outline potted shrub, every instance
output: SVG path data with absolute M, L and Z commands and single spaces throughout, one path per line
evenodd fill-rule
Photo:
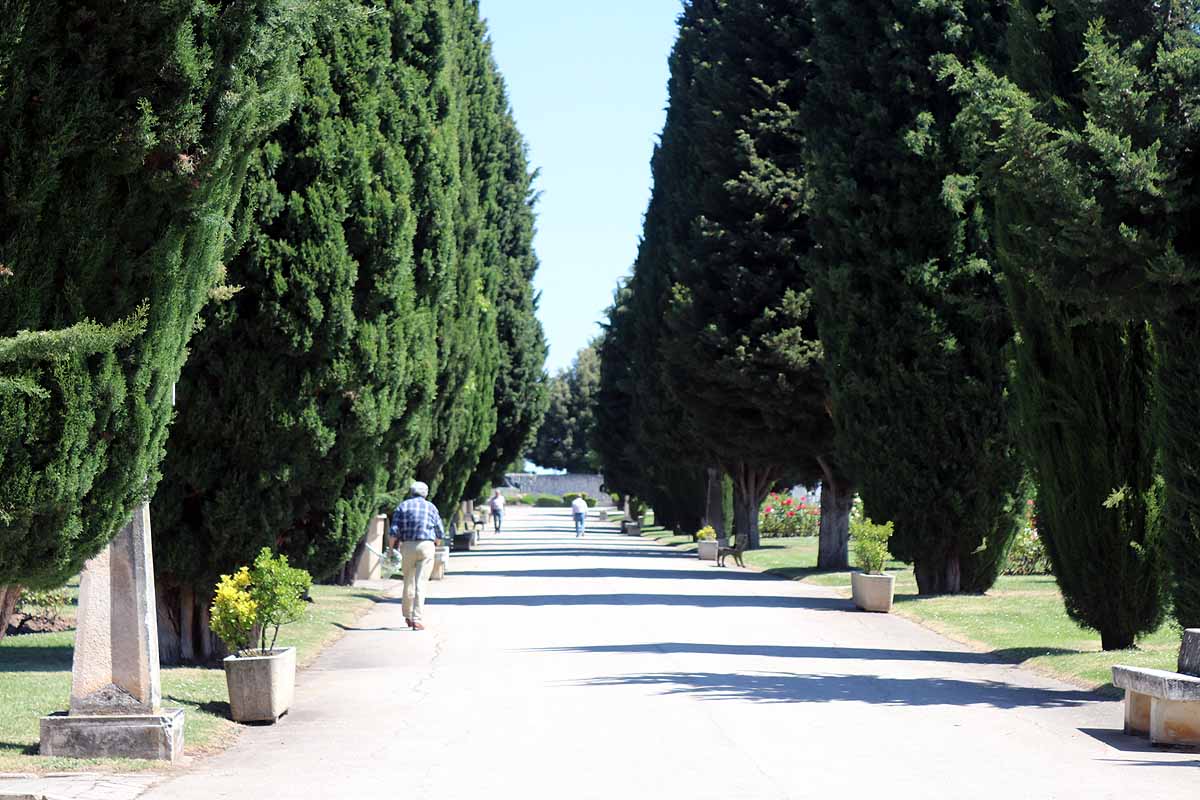
M 865 518 L 851 522 L 851 538 L 857 566 L 863 571 L 851 574 L 853 601 L 858 608 L 867 611 L 888 613 L 893 606 L 895 577 L 884 573 L 884 567 L 890 558 L 887 546 L 893 531 L 892 523 L 877 524 Z
M 716 562 L 719 545 L 715 529 L 711 526 L 705 526 L 694 535 L 697 542 L 699 560 L 712 561 Z
M 268 721 L 274 723 L 289 708 L 294 697 L 296 666 L 295 647 L 276 648 L 280 627 L 303 618 L 306 610 L 305 598 L 311 587 L 311 577 L 307 571 L 289 566 L 286 556 L 274 557 L 269 548 L 263 548 L 252 567 L 242 567 L 237 573 L 223 576 L 217 586 L 211 613 L 211 627 L 232 653 L 224 661 L 232 719 L 238 722 Z

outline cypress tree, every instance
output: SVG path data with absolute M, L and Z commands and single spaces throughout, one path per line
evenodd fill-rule
M 690 157 L 694 193 L 685 236 L 674 253 L 676 283 L 668 316 L 669 332 L 664 350 L 669 380 L 707 449 L 734 479 L 736 528 L 757 547 L 759 506 L 779 479 L 809 483 L 825 477 L 830 498 L 837 496 L 838 481 L 828 480 L 834 469 L 833 436 L 808 261 L 813 245 L 807 227 L 808 189 L 800 159 L 802 144 L 794 118 L 813 76 L 808 52 L 813 30 L 808 4 L 788 0 L 747 2 L 692 2 L 684 16 L 679 57 L 692 60 L 673 90 L 687 95 L 678 132 Z M 828 566 L 847 566 L 847 536 L 826 559 Z M 848 533 L 849 492 L 842 492 L 841 513 Z
M 233 3 L 196 0 L 67 2 L 7 3 L 0 28 L 0 472 L 0 584 L 56 585 L 75 573 L 115 535 L 136 505 L 155 491 L 171 413 L 171 395 L 199 311 L 219 277 L 223 250 L 229 242 L 249 155 L 262 138 L 285 118 L 297 94 L 296 59 L 307 38 L 308 4 L 267 0 Z
M 1151 345 L 1145 321 L 1086 311 L 1097 298 L 1061 287 L 1045 278 L 1069 269 L 1073 281 L 1094 269 L 1096 243 L 1080 240 L 1065 248 L 1059 237 L 1071 237 L 1089 211 L 1079 205 L 1074 220 L 1047 218 L 1046 199 L 1066 203 L 1083 183 L 1055 184 L 1062 175 L 1026 146 L 1044 144 L 1024 137 L 1040 124 L 1049 123 L 1062 130 L 1085 128 L 1082 109 L 1073 105 L 1093 76 L 1084 51 L 1094 5 L 1058 4 L 1049 17 L 1038 3 L 1015 3 L 1008 37 L 1011 62 L 1003 79 L 983 67 L 970 72 L 951 62 L 944 72 L 955 76 L 957 93 L 971 99 L 958 125 L 984 165 L 984 185 L 995 200 L 998 261 L 1004 270 L 1009 304 L 1018 332 L 1014 383 L 1020 442 L 1038 485 L 1038 525 L 1071 618 L 1100 632 L 1104 649 L 1129 648 L 1140 634 L 1156 630 L 1163 618 L 1161 571 L 1157 533 L 1161 500 L 1155 477 L 1157 454 L 1152 430 Z
M 539 264 L 533 246 L 535 222 L 533 184 L 534 175 L 528 168 L 524 142 L 506 105 L 503 115 L 501 162 L 504 173 L 497 200 L 498 219 L 496 223 L 500 238 L 502 272 L 497 294 L 497 333 L 499 341 L 499 368 L 495 386 L 494 403 L 497 415 L 497 430 L 481 457 L 465 493 L 468 498 L 478 497 L 488 483 L 503 484 L 505 472 L 531 445 L 547 409 L 549 398 L 544 366 L 547 350 L 543 329 L 536 316 L 537 302 L 532 283 Z
M 420 28 L 399 3 L 371 15 L 361 3 L 345 1 L 320 26 L 315 46 L 303 60 L 304 95 L 294 115 L 257 153 L 249 187 L 255 210 L 246 247 L 230 265 L 230 278 L 242 290 L 207 313 L 179 388 L 179 416 L 155 512 L 155 525 L 166 534 L 157 539 L 156 557 L 166 580 L 183 587 L 208 590 L 219 575 L 250 561 L 263 546 L 277 549 L 319 579 L 328 577 L 350 554 L 393 476 L 411 470 L 418 455 L 408 427 L 426 411 L 433 337 L 429 318 L 416 309 L 412 248 L 416 220 L 411 209 L 412 176 L 404 133 L 423 117 L 414 107 L 424 102 L 411 39 Z
M 962 183 L 946 179 L 967 172 L 951 130 L 960 103 L 937 84 L 931 61 L 941 53 L 996 63 L 1001 56 L 1005 2 L 998 0 L 942 0 L 884 5 L 844 0 L 810 0 L 816 27 L 811 54 L 817 71 L 806 95 L 802 119 L 807 132 L 807 169 L 813 192 L 810 220 L 818 244 L 817 305 L 838 453 L 859 485 L 868 515 L 896 523 L 891 552 L 914 564 L 920 592 L 927 594 L 986 589 L 994 580 L 1015 528 L 1008 504 L 1021 476 L 1011 442 L 1005 399 L 1007 377 L 1004 353 L 1013 333 L 991 265 L 992 249 L 985 206 L 963 199 Z
M 500 281 L 500 235 L 492 222 L 503 172 L 495 155 L 502 137 L 502 92 L 476 0 L 451 0 L 446 37 L 447 48 L 443 74 L 435 87 L 446 130 L 434 157 L 440 157 L 445 204 L 439 204 L 435 216 L 426 219 L 428 243 L 434 247 L 445 269 L 433 273 L 430 297 L 436 299 L 438 353 L 436 390 L 432 410 L 432 435 L 428 449 L 417 467 L 417 475 L 431 486 L 431 498 L 447 517 L 463 498 L 467 484 L 496 429 L 495 384 L 499 360 L 496 297 Z

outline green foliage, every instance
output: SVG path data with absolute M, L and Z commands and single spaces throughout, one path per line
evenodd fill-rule
M 857 566 L 868 574 L 883 574 L 884 567 L 892 559 L 889 550 L 889 541 L 893 534 L 893 523 L 877 524 L 867 518 L 851 520 L 851 540 Z
M 1021 443 L 1037 481 L 1040 531 L 1071 618 L 1100 632 L 1105 649 L 1127 649 L 1139 635 L 1155 630 L 1162 619 L 1159 494 L 1154 482 L 1160 459 L 1152 427 L 1154 347 L 1143 315 L 1168 314 L 1177 297 L 1188 297 L 1186 273 L 1154 275 L 1159 266 L 1175 259 L 1170 229 L 1171 179 L 1159 170 L 1171 164 L 1170 151 L 1181 144 L 1180 131 L 1159 115 L 1190 116 L 1149 73 L 1163 68 L 1161 78 L 1173 83 L 1175 66 L 1155 65 L 1161 13 L 1142 3 L 1120 4 L 1103 23 L 1093 3 L 1062 2 L 1050 16 L 1040 1 L 1013 4 L 1009 70 L 1001 76 L 983 66 L 946 61 L 940 71 L 967 102 L 957 127 L 983 166 L 983 187 L 995 197 L 999 262 L 1004 269 L 1010 309 L 1019 332 L 1015 365 Z M 1184 60 L 1199 54 L 1194 33 L 1170 34 Z M 1164 454 L 1186 444 L 1188 432 L 1164 439 Z M 1164 475 L 1172 475 L 1170 456 L 1162 458 Z
M 549 469 L 563 469 L 573 473 L 595 473 L 599 467 L 596 454 L 592 449 L 595 433 L 595 417 L 600 379 L 599 341 L 594 341 L 577 354 L 570 368 L 562 371 L 550 380 L 548 392 L 548 408 L 528 456 L 538 466 Z
M 1014 539 L 1008 554 L 1002 574 L 1013 576 L 1046 575 L 1052 571 L 1043 540 L 1037 526 L 1037 518 L 1035 514 L 1035 501 L 1029 498 L 1017 535 Z
M 302 620 L 307 612 L 306 597 L 312 585 L 311 576 L 303 570 L 289 566 L 287 556 L 274 556 L 268 548 L 263 548 L 256 558 L 252 567 L 244 566 L 232 574 L 222 575 L 216 587 L 211 611 L 212 629 L 231 651 L 240 656 L 269 653 L 274 649 L 280 627 Z M 258 644 L 256 652 L 249 650 L 250 645 Z
M 595 507 L 597 504 L 597 500 L 586 493 L 567 492 L 561 498 L 564 505 L 569 505 L 576 499 L 582 497 L 588 506 L 589 507 Z
M 60 622 L 63 618 L 67 608 L 71 603 L 71 595 L 65 586 L 50 589 L 30 590 L 23 592 L 17 606 L 17 611 L 29 617 L 52 623 Z
M 35 586 L 55 586 L 80 569 L 126 522 L 131 509 L 155 490 L 171 412 L 171 396 L 200 307 L 207 301 L 238 220 L 247 157 L 264 136 L 287 116 L 297 93 L 296 55 L 307 45 L 312 3 L 287 0 L 133 0 L 124 3 L 46 1 L 8 3 L 0 25 L 0 276 L 0 346 L 10 357 L 0 368 L 0 584 L 15 580 Z
M 804 500 L 796 500 L 790 496 L 781 495 L 773 492 L 765 500 L 759 512 L 759 524 L 763 538 L 815 536 L 819 535 L 821 510 L 817 505 L 810 505 Z
M 811 52 L 815 71 L 797 125 L 807 132 L 805 159 L 811 192 L 810 223 L 817 240 L 816 306 L 839 457 L 858 484 L 868 513 L 895 521 L 894 554 L 914 563 L 922 594 L 987 589 L 1015 530 L 1009 506 L 1020 477 L 1008 419 L 1006 348 L 1013 334 L 993 268 L 990 223 L 986 204 L 970 193 L 971 175 L 951 128 L 961 104 L 939 85 L 930 63 L 944 53 L 993 64 L 1002 59 L 1004 0 L 937 0 L 933 2 L 880 4 L 839 0 L 811 0 L 816 28 Z
M 504 179 L 497 193 L 497 226 L 504 266 L 497 291 L 497 333 L 499 340 L 499 368 L 495 386 L 496 432 L 482 455 L 466 490 L 467 496 L 479 493 L 487 483 L 502 484 L 511 464 L 520 460 L 532 445 L 549 404 L 548 380 L 544 368 L 547 350 L 543 329 L 536 316 L 537 304 L 532 282 L 539 264 L 533 248 L 534 212 L 533 174 L 527 163 L 524 142 L 507 110 L 502 121 Z
M 366 528 L 379 496 L 411 473 L 426 442 L 436 344 L 431 314 L 421 308 L 414 276 L 413 168 L 407 153 L 419 150 L 421 125 L 429 125 L 418 35 L 424 20 L 399 2 L 367 14 L 359 2 L 339 0 L 301 64 L 304 94 L 294 116 L 256 152 L 249 172 L 250 213 L 246 248 L 228 264 L 229 279 L 243 288 L 232 300 L 210 305 L 179 387 L 178 416 L 164 470 L 166 479 L 154 503 L 157 563 L 177 581 L 201 588 L 267 546 L 285 553 L 322 579 L 344 563 Z

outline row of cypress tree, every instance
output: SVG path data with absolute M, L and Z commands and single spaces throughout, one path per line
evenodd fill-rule
M 922 594 L 984 590 L 995 581 L 1014 535 L 1014 508 L 1025 473 L 1036 487 L 1039 526 L 1072 618 L 1100 632 L 1105 648 L 1125 647 L 1163 621 L 1163 575 L 1169 576 L 1175 616 L 1182 625 L 1200 625 L 1200 440 L 1195 432 L 1196 260 L 1189 218 L 1194 202 L 1195 103 L 1200 97 L 1200 3 L 1074 0 L 938 0 L 883 4 L 842 0 L 694 0 L 685 4 L 671 61 L 670 104 L 653 166 L 655 185 L 633 274 L 617 292 L 602 353 L 598 446 L 609 482 L 654 500 L 665 495 L 706 508 L 665 475 L 681 469 L 694 487 L 707 466 L 717 466 L 735 479 L 738 531 L 756 545 L 756 509 L 773 483 L 822 479 L 831 504 L 858 489 L 870 516 L 895 522 L 892 552 L 913 564 Z M 822 559 L 830 567 L 845 559 L 838 525 L 822 528 Z
M 21 3 L 0 22 L 0 337 L 0 546 L 0 585 L 50 586 L 72 575 L 118 531 L 137 502 L 151 496 L 166 656 L 200 657 L 209 645 L 204 610 L 214 580 L 269 545 L 321 578 L 331 577 L 351 554 L 372 516 L 413 478 L 425 480 L 446 517 L 469 492 L 478 492 L 526 447 L 546 405 L 544 336 L 535 316 L 532 175 L 475 0 L 148 0 Z

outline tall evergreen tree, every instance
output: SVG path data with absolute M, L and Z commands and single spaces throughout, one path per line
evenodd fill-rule
M 859 485 L 869 515 L 896 523 L 891 549 L 899 558 L 914 562 L 919 589 L 926 594 L 986 589 L 994 580 L 1015 529 L 1008 503 L 1020 476 L 1010 439 L 1006 405 L 1006 349 L 1012 330 L 991 265 L 992 249 L 985 207 L 963 199 L 962 185 L 946 178 L 966 172 L 950 129 L 960 107 L 938 84 L 931 60 L 944 53 L 996 63 L 1001 57 L 1005 2 L 998 0 L 933 0 L 929 2 L 880 4 L 842 0 L 811 0 L 816 25 L 811 55 L 817 72 L 806 95 L 802 119 L 807 131 L 807 171 L 812 185 L 811 228 L 818 242 L 817 305 L 839 455 Z
M 1153 322 L 1156 347 L 1156 397 L 1165 497 L 1161 523 L 1162 554 L 1171 573 L 1171 593 L 1176 620 L 1185 627 L 1200 625 L 1200 412 L 1194 393 L 1200 374 L 1200 242 L 1194 226 L 1198 203 L 1194 188 L 1200 127 L 1195 114 L 1200 101 L 1200 8 L 1193 2 L 1022 3 L 1017 6 L 1025 30 L 1039 32 L 1016 46 L 1027 71 L 1016 79 L 1018 91 L 1006 94 L 1001 152 L 1016 146 L 1035 146 L 1022 164 L 1009 165 L 1004 181 L 1023 180 L 1022 196 L 1007 192 L 1022 227 L 1012 226 L 1026 253 L 1033 238 L 1041 236 L 1040 259 L 1025 261 L 1030 277 L 1049 295 L 1099 322 L 1109 320 L 1137 331 L 1146 318 Z M 1155 549 L 1149 527 L 1128 526 L 1122 540 L 1107 540 L 1110 574 L 1143 584 L 1110 624 L 1141 633 L 1157 622 Z M 1135 483 L 1124 493 L 1135 510 L 1148 501 Z
M 1065 202 L 1086 182 L 1056 184 L 1044 161 L 1045 143 L 1025 138 L 1035 118 L 1060 130 L 1084 130 L 1086 110 L 1077 105 L 1094 75 L 1085 52 L 1096 4 L 1058 3 L 1052 9 L 1038 2 L 1013 3 L 1008 40 L 1011 61 L 1003 79 L 981 66 L 972 72 L 953 62 L 944 71 L 956 77 L 956 92 L 969 100 L 959 125 L 968 146 L 979 150 L 985 188 L 995 199 L 998 262 L 1004 270 L 1010 309 L 1018 330 L 1014 386 L 1021 446 L 1037 480 L 1039 528 L 1071 618 L 1100 632 L 1105 649 L 1129 648 L 1138 635 L 1158 628 L 1163 616 L 1160 555 L 1157 540 L 1159 491 L 1155 484 L 1157 456 L 1152 429 L 1150 374 L 1153 358 L 1145 321 L 1109 314 L 1089 314 L 1085 306 L 1098 300 L 1045 279 L 1068 270 L 1075 281 L 1111 252 L 1099 253 L 1094 239 L 1065 246 L 1059 237 L 1073 238 L 1090 209 L 1077 205 L 1075 218 L 1054 217 L 1044 201 Z
M 543 329 L 536 316 L 537 301 L 532 284 L 539 263 L 533 248 L 534 220 L 533 174 L 528 167 L 524 142 L 505 103 L 501 154 L 504 176 L 497 200 L 498 219 L 495 224 L 499 232 L 503 268 L 497 295 L 497 334 L 499 338 L 499 368 L 495 386 L 496 432 L 481 457 L 464 495 L 469 498 L 477 497 L 488 483 L 498 485 L 503 483 L 505 472 L 532 444 L 549 402 L 547 380 L 544 368 L 547 350 Z
M 178 629 L 198 624 L 215 578 L 249 561 L 264 546 L 287 554 L 292 563 L 324 579 L 346 560 L 395 476 L 412 473 L 431 392 L 434 343 L 431 316 L 417 308 L 412 247 L 416 221 L 411 205 L 413 175 L 406 154 L 420 142 L 419 128 L 429 120 L 423 79 L 414 64 L 424 56 L 420 39 L 425 20 L 400 1 L 369 8 L 356 0 L 341 0 L 319 27 L 316 45 L 303 60 L 304 96 L 292 118 L 256 154 L 248 191 L 254 209 L 246 248 L 230 264 L 230 277 L 242 290 L 207 313 L 179 388 L 179 413 L 154 510 L 157 560 L 164 585 L 160 595 Z M 191 601 L 191 590 L 202 590 L 200 604 Z
M 442 166 L 446 203 L 427 224 L 450 227 L 448 231 L 429 230 L 428 239 L 449 262 L 448 269 L 432 275 L 437 317 L 438 365 L 430 445 L 417 468 L 417 475 L 431 486 L 431 498 L 448 517 L 464 495 L 468 482 L 496 429 L 495 385 L 499 359 L 496 301 L 500 280 L 500 234 L 493 224 L 504 169 L 496 155 L 503 137 L 502 91 L 476 0 L 451 0 L 446 57 L 439 105 L 444 107 L 446 133 L 435 156 L 445 158 Z
M 47 586 L 63 582 L 104 546 L 157 485 L 171 411 L 171 395 L 198 313 L 218 280 L 251 150 L 286 116 L 297 94 L 296 54 L 306 45 L 309 4 L 268 0 L 235 3 L 198 0 L 144 0 L 73 2 L 7 3 L 0 24 L 0 476 L 0 584 Z M 10 611 L 12 592 L 0 591 L 0 611 Z
M 813 76 L 808 51 L 813 33 L 808 3 L 791 0 L 761 0 L 752 3 L 696 0 L 685 12 L 677 58 L 693 62 L 679 70 L 672 91 L 684 95 L 679 135 L 688 154 L 695 195 L 684 222 L 690 224 L 675 252 L 675 281 L 664 350 L 668 379 L 706 447 L 735 481 L 735 526 L 753 548 L 758 545 L 758 509 L 769 490 L 782 478 L 813 484 L 834 470 L 833 433 L 807 262 L 813 245 L 807 229 L 808 190 L 800 158 L 802 144 L 794 118 Z M 847 566 L 847 536 L 843 536 L 829 566 Z M 843 491 L 840 511 L 848 534 L 849 493 Z M 839 482 L 831 481 L 826 493 L 835 497 Z

